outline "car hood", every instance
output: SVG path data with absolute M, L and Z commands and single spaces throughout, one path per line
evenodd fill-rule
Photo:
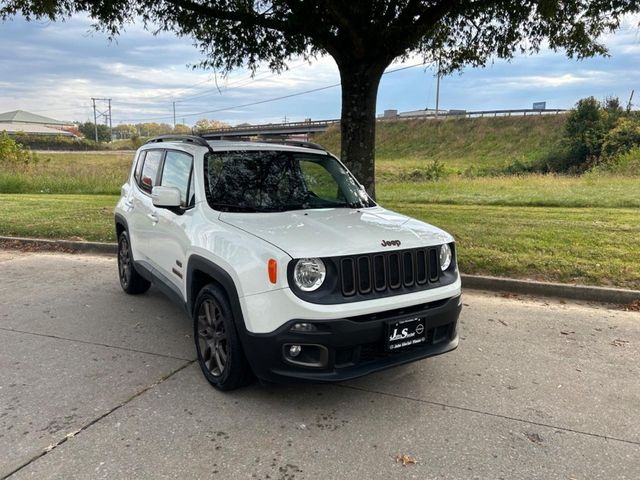
M 315 257 L 327 257 L 403 249 L 442 244 L 453 240 L 449 234 L 430 225 L 380 207 L 375 207 L 358 210 L 341 208 L 337 209 L 315 209 L 268 213 L 238 213 L 222 212 L 219 217 L 221 221 L 254 235 L 276 246 L 294 258 Z M 390 246 L 383 246 L 383 241 L 392 242 Z

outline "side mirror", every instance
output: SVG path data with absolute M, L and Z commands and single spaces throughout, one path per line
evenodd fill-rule
M 181 205 L 181 194 L 179 189 L 175 187 L 157 186 L 152 188 L 152 202 L 154 206 L 162 208 L 179 208 Z

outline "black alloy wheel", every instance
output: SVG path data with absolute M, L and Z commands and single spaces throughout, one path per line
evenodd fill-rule
M 253 379 L 253 375 L 245 357 L 236 327 L 236 322 L 227 295 L 218 285 L 210 284 L 202 288 L 196 299 L 193 311 L 194 338 L 198 362 L 205 377 L 215 388 L 223 391 L 236 389 L 249 383 Z
M 198 325 L 197 329 L 199 348 L 202 356 L 202 360 L 211 375 L 215 377 L 220 377 L 224 372 L 228 356 L 228 351 L 227 336 L 220 307 L 214 299 L 206 298 L 200 305 L 198 316 Z
M 118 241 L 118 253 L 117 257 L 119 278 L 122 289 L 129 294 L 138 294 L 146 292 L 150 286 L 150 282 L 141 276 L 135 269 L 131 252 L 129 237 L 126 231 L 122 231 L 119 236 Z

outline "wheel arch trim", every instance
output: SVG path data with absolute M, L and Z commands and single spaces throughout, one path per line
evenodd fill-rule
M 118 226 L 120 226 L 124 228 L 127 232 L 129 232 L 128 223 L 126 219 L 122 214 L 116 212 L 115 216 L 114 221 L 115 219 L 116 232 L 117 234 L 117 230 Z
M 222 268 L 210 260 L 196 254 L 192 254 L 189 258 L 187 263 L 186 286 L 186 291 L 188 311 L 192 316 L 198 292 L 195 289 L 195 282 L 196 272 L 200 272 L 211 278 L 215 283 L 219 284 L 226 294 L 230 304 L 236 325 L 239 330 L 241 342 L 247 331 L 237 288 L 231 276 Z

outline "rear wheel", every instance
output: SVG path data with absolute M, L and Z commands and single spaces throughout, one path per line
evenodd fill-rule
M 126 231 L 122 231 L 119 236 L 118 241 L 118 270 L 120 283 L 123 290 L 129 294 L 138 294 L 146 292 L 150 286 L 150 282 L 141 276 L 135 269 L 131 252 L 130 240 Z
M 194 329 L 194 337 L 198 361 L 205 377 L 214 387 L 220 390 L 232 390 L 248 384 L 252 380 L 252 375 L 241 346 L 235 325 L 233 314 L 225 294 L 217 285 L 209 284 L 201 290 L 196 300 L 193 317 Z

